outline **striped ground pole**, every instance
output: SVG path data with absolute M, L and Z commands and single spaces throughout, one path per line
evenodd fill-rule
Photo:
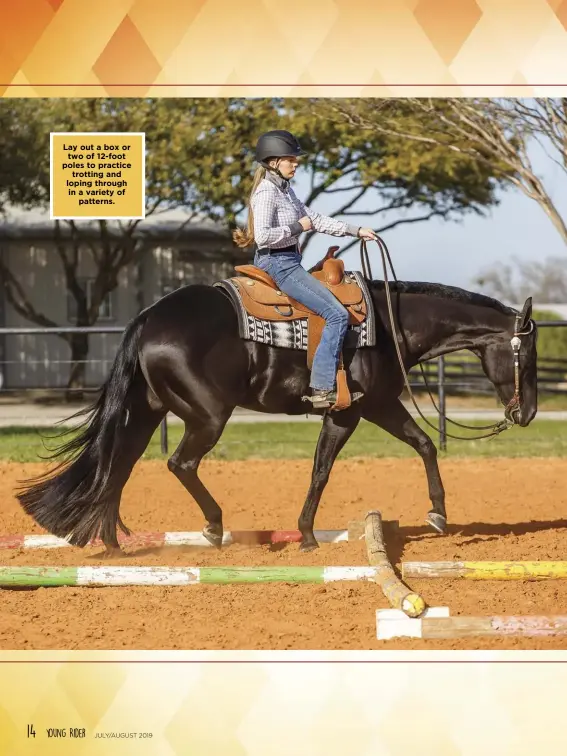
M 0 587 L 15 587 L 20 586 L 39 587 L 62 586 L 144 586 L 148 585 L 171 586 L 181 586 L 201 584 L 286 583 L 308 583 L 317 584 L 344 581 L 372 581 L 376 576 L 376 569 L 372 567 L 324 567 L 318 566 L 296 567 L 233 567 L 229 568 L 213 567 L 131 567 L 125 566 L 91 567 L 9 567 L 0 567 Z
M 473 580 L 526 580 L 567 579 L 567 561 L 441 561 L 437 562 L 402 562 L 402 574 L 404 578 L 443 578 L 450 579 L 459 578 Z
M 394 614 L 392 610 L 378 610 L 376 614 L 377 620 L 377 637 L 380 641 L 396 638 L 445 639 L 457 639 L 486 636 L 532 637 L 567 636 L 567 616 L 561 615 L 538 616 L 534 615 L 516 616 L 512 615 L 490 616 L 449 616 L 448 608 L 443 607 L 427 609 L 422 618 L 417 619 L 401 616 L 401 612 Z
M 121 535 L 117 538 L 122 546 L 146 547 L 181 546 L 213 547 L 201 532 L 147 532 L 134 534 L 129 536 Z M 228 531 L 223 534 L 223 545 L 239 544 L 248 545 L 263 545 L 281 543 L 293 543 L 300 542 L 302 537 L 298 530 L 250 530 L 246 531 Z M 69 547 L 69 543 L 65 540 L 48 534 L 38 535 L 9 535 L 0 537 L 0 549 L 51 549 Z M 348 530 L 315 530 L 315 536 L 319 543 L 337 543 L 343 541 L 348 541 Z M 88 544 L 94 546 L 104 546 L 99 539 Z

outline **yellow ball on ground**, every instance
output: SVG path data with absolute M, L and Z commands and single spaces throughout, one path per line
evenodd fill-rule
M 418 594 L 412 593 L 405 596 L 402 602 L 402 609 L 409 617 L 416 618 L 422 615 L 426 608 L 425 600 Z

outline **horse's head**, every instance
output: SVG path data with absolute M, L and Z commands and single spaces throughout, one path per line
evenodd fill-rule
M 532 318 L 532 299 L 528 297 L 521 312 L 511 319 L 509 331 L 494 335 L 475 351 L 480 358 L 485 373 L 494 386 L 505 408 L 505 415 L 508 420 L 521 426 L 527 426 L 537 414 L 537 328 Z

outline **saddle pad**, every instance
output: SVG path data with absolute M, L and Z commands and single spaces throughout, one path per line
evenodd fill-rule
M 308 336 L 307 317 L 286 321 L 272 321 L 250 316 L 242 304 L 239 287 L 230 279 L 226 279 L 213 284 L 227 294 L 233 305 L 237 314 L 239 327 L 239 335 L 243 339 L 278 347 L 289 348 L 307 351 L 308 347 Z M 360 288 L 366 307 L 367 317 L 362 323 L 349 326 L 345 340 L 345 347 L 350 348 L 372 347 L 376 345 L 376 334 L 375 315 L 369 290 L 366 281 L 358 271 L 350 273 Z

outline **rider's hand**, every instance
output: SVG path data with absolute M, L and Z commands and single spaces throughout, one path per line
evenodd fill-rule
M 304 218 L 299 219 L 299 223 L 300 223 L 304 231 L 308 231 L 312 229 L 313 227 L 311 219 L 307 216 L 302 217 Z
M 359 238 L 367 240 L 377 240 L 377 235 L 372 229 L 368 228 L 360 228 L 358 234 Z

